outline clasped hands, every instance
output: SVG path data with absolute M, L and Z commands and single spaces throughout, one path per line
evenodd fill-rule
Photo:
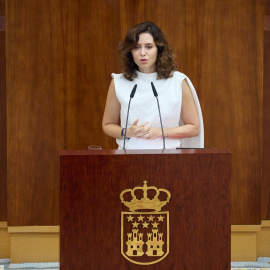
M 148 126 L 146 125 L 150 122 L 147 121 L 140 125 L 138 125 L 139 119 L 138 119 L 134 121 L 134 122 L 131 126 L 131 127 L 127 129 L 127 136 L 128 138 L 132 137 L 144 139 L 148 140 L 152 140 L 157 138 L 162 137 L 162 133 L 161 128 L 153 128 L 152 126 Z

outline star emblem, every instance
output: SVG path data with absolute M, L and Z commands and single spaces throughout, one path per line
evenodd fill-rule
M 160 215 L 161 216 L 157 217 L 159 221 L 162 221 L 162 223 L 164 218 L 166 218 Z
M 138 218 L 138 221 L 143 221 L 144 218 L 141 214 Z
M 151 215 L 148 217 L 146 217 L 150 220 L 148 221 L 153 221 L 154 217 Z
M 130 215 L 131 216 L 127 217 L 128 221 L 133 221 L 133 219 L 134 217 Z
M 153 228 L 157 228 L 158 227 L 158 223 L 154 222 L 156 223 L 152 223 L 153 227 Z
M 146 220 L 143 224 L 142 222 L 143 228 L 148 228 L 149 223 L 146 222 Z
M 133 228 L 138 228 L 138 225 L 141 223 L 137 223 L 136 220 L 133 224 L 132 222 Z

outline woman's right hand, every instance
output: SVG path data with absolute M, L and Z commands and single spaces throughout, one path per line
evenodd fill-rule
M 127 137 L 129 138 L 133 137 L 140 138 L 144 137 L 149 131 L 151 128 L 151 126 L 147 126 L 148 122 L 148 121 L 140 125 L 138 125 L 139 119 L 138 120 L 137 118 L 131 126 L 131 127 L 127 129 Z

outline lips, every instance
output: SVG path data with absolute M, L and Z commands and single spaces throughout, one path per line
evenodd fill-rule
M 147 59 L 140 59 L 141 64 L 142 63 L 146 63 L 147 61 Z

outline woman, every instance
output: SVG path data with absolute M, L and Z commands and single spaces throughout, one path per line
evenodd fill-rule
M 175 71 L 175 65 L 172 53 L 164 36 L 160 29 L 154 23 L 146 22 L 137 25 L 128 31 L 125 39 L 120 44 L 119 51 L 122 62 L 123 74 L 112 74 L 112 80 L 109 87 L 102 125 L 104 132 L 108 135 L 115 138 L 121 150 L 123 146 L 128 105 L 131 91 L 134 85 L 137 84 L 137 89 L 134 97 L 131 102 L 126 135 L 125 149 L 163 149 L 163 140 L 158 109 L 156 99 L 152 91 L 151 82 L 153 82 L 158 94 L 166 144 L 166 149 L 185 148 L 204 148 L 203 122 L 202 115 L 198 99 L 194 87 L 188 78 L 182 73 Z

